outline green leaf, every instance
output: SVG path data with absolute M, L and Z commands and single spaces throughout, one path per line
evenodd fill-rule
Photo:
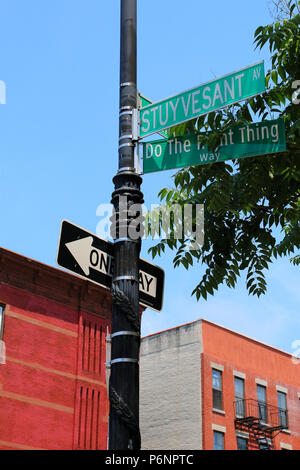
M 276 70 L 273 70 L 271 73 L 271 78 L 275 85 L 279 84 L 278 83 L 278 74 Z

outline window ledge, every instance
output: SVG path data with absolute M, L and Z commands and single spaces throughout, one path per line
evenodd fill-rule
M 283 429 L 280 431 L 287 434 L 291 434 L 291 431 L 288 429 Z
M 215 408 L 212 408 L 212 411 L 216 413 L 218 413 L 224 415 L 225 415 L 225 411 L 224 410 L 220 410 Z

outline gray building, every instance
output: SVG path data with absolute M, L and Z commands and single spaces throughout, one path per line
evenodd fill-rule
M 201 403 L 201 382 L 200 357 L 202 350 L 201 320 L 143 338 L 141 344 L 140 367 L 140 423 L 143 449 L 154 449 L 158 450 L 167 449 L 174 450 L 178 449 L 193 450 L 201 449 L 202 442 Z

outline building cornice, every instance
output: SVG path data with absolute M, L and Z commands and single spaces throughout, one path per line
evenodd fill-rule
M 86 311 L 110 319 L 111 305 L 111 295 L 109 290 L 69 273 L 15 253 L 0 247 L 0 284 L 12 287 L 49 300 L 60 303 L 72 308 Z

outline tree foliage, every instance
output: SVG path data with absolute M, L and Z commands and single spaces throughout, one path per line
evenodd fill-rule
M 175 267 L 181 265 L 187 269 L 196 262 L 206 266 L 204 274 L 193 291 L 197 298 L 207 298 L 208 294 L 213 295 L 220 285 L 225 283 L 233 289 L 242 271 L 246 270 L 246 284 L 249 294 L 260 296 L 266 292 L 267 286 L 265 274 L 274 258 L 294 254 L 291 260 L 294 264 L 300 264 L 300 257 L 297 251 L 300 247 L 300 58 L 299 1 L 286 0 L 284 6 L 288 5 L 289 16 L 266 26 L 261 26 L 256 29 L 254 36 L 254 46 L 259 49 L 267 47 L 270 54 L 270 68 L 266 74 L 266 93 L 220 111 L 211 113 L 172 129 L 175 135 L 204 131 L 203 144 L 214 150 L 220 142 L 220 137 L 224 131 L 233 125 L 245 124 L 280 117 L 284 119 L 287 144 L 287 151 L 283 153 L 190 167 L 182 169 L 174 175 L 174 188 L 162 188 L 159 194 L 161 201 L 170 206 L 175 202 L 181 204 L 205 204 L 205 229 L 204 244 L 199 250 L 187 250 L 187 239 L 163 239 L 149 250 L 154 257 L 163 253 L 166 245 L 177 252 L 173 261 Z

